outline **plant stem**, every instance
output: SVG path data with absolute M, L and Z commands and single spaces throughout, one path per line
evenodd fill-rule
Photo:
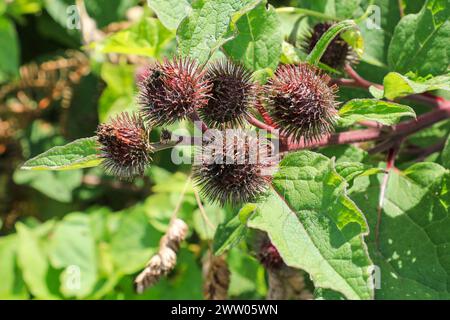
M 272 126 L 268 124 L 262 122 L 252 116 L 251 116 L 247 119 L 249 123 L 260 129 L 266 130 L 267 132 L 278 135 L 278 130 Z
M 350 79 L 333 79 L 331 82 L 340 86 L 360 88 L 367 89 L 372 86 L 382 90 L 384 89 L 383 85 L 378 84 L 367 80 L 361 77 L 350 65 L 346 65 L 345 70 L 347 74 L 352 78 Z M 437 97 L 427 93 L 421 94 L 415 94 L 403 97 L 401 98 L 429 105 L 433 107 L 437 107 L 443 103 L 449 103 L 440 97 Z
M 395 140 L 412 134 L 445 119 L 450 118 L 450 105 L 446 104 L 437 109 L 418 117 L 414 120 L 404 122 L 394 126 L 385 128 L 373 128 L 361 130 L 356 130 L 323 136 L 320 140 L 309 142 L 304 141 L 296 142 L 288 142 L 287 145 L 280 146 L 280 150 L 285 151 L 292 151 L 310 148 L 315 148 L 328 145 L 345 144 L 368 141 L 372 141 L 380 139 L 384 137 Z
M 324 20 L 326 20 L 333 21 L 337 19 L 334 17 L 329 16 L 320 12 L 315 11 L 302 8 L 288 7 L 279 7 L 274 10 L 278 13 L 292 13 L 303 14 L 309 16 L 315 17 Z

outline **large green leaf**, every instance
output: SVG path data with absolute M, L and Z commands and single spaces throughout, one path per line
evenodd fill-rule
M 446 0 L 428 0 L 422 9 L 418 14 L 413 14 L 405 16 L 396 27 L 389 49 L 388 58 L 389 65 L 392 70 L 404 74 L 411 71 L 421 76 L 426 76 L 429 74 L 437 75 L 442 74 L 447 70 L 449 64 L 450 50 L 450 3 Z
M 183 19 L 187 14 L 190 8 L 191 0 L 147 0 L 148 4 L 150 8 L 154 11 L 163 25 L 167 28 L 171 30 L 176 30 L 179 25 Z
M 96 137 L 92 137 L 90 138 L 84 138 L 76 140 L 63 146 L 57 146 L 25 162 L 21 168 L 25 170 L 70 170 L 98 166 L 102 160 L 99 157 L 99 146 Z
M 367 240 L 370 254 L 377 268 L 375 278 L 379 280 L 375 294 L 377 299 L 450 299 L 448 280 L 450 272 L 450 237 L 448 231 L 450 227 L 449 211 L 450 205 L 450 176 L 448 170 L 434 163 L 419 163 L 412 166 L 403 172 L 391 171 L 385 195 L 379 234 L 379 249 L 376 244 L 375 232 L 371 232 Z M 375 230 L 377 218 L 377 206 L 379 202 L 380 186 L 383 177 L 365 177 L 357 178 L 350 194 L 362 210 L 366 213 L 371 230 Z
M 280 22 L 276 13 L 272 6 L 266 7 L 263 2 L 254 9 L 244 15 L 237 21 L 236 26 L 238 30 L 238 36 L 224 45 L 224 50 L 234 59 L 240 61 L 249 69 L 254 71 L 267 68 L 275 69 L 278 63 L 281 53 L 281 45 L 283 41 L 283 36 L 280 27 Z
M 79 213 L 72 213 L 65 217 L 62 221 L 58 223 L 53 232 L 49 242 L 49 247 L 48 251 L 51 264 L 55 269 L 65 269 L 61 276 L 61 285 L 60 290 L 65 297 L 74 297 L 81 298 L 87 296 L 92 290 L 97 279 L 97 255 L 93 233 L 91 229 L 89 216 Z
M 385 125 L 392 125 L 399 122 L 404 117 L 416 117 L 414 110 L 409 106 L 373 99 L 355 99 L 348 102 L 339 110 L 340 120 L 343 125 L 350 125 L 356 122 L 365 120 L 376 121 Z
M 389 72 L 385 77 L 383 81 L 384 87 L 384 92 L 382 92 L 382 97 L 391 100 L 413 94 L 417 94 L 438 89 L 450 91 L 450 74 L 433 77 L 429 79 L 424 79 L 420 81 L 417 80 L 415 81 L 405 76 L 395 72 Z
M 177 31 L 180 54 L 196 59 L 200 63 L 205 63 L 215 50 L 234 37 L 235 28 L 231 28 L 234 32 L 228 32 L 230 24 L 235 24 L 239 17 L 259 4 L 262 0 L 195 0 L 192 5 L 192 10 L 188 16 L 182 21 Z
M 346 194 L 346 181 L 336 173 L 333 167 L 333 161 L 320 154 L 305 151 L 288 155 L 280 162 L 280 170 L 273 177 L 273 190 L 265 201 L 258 205 L 258 209 L 250 218 L 248 222 L 249 227 L 260 229 L 267 232 L 272 242 L 277 248 L 286 263 L 290 266 L 302 269 L 309 273 L 316 287 L 327 288 L 340 292 L 350 299 L 370 299 L 373 294 L 368 282 L 369 278 L 368 270 L 371 264 L 361 234 L 368 231 L 364 216 L 355 204 Z

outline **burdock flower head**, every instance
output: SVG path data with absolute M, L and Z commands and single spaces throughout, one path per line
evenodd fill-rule
M 204 143 L 201 154 L 196 159 L 197 163 L 193 168 L 193 175 L 198 185 L 200 185 L 202 194 L 213 202 L 237 204 L 253 201 L 261 194 L 265 191 L 269 178 L 268 171 L 272 164 L 273 160 L 271 156 L 272 146 L 266 139 L 258 137 L 255 132 L 252 134 L 248 134 L 239 129 L 229 130 L 222 132 L 217 132 Z
M 297 141 L 303 138 L 306 141 L 316 140 L 321 136 L 333 131 L 337 115 L 335 96 L 338 87 L 329 85 L 330 77 L 322 73 L 316 68 L 307 64 L 301 64 L 297 65 L 283 65 L 278 68 L 274 76 L 265 87 L 266 95 L 266 102 L 269 113 L 278 127 L 280 127 L 283 134 L 290 136 Z
M 138 102 L 140 104 L 143 117 L 146 120 L 153 126 L 158 126 L 170 124 L 176 121 L 185 119 L 197 109 L 207 105 L 209 96 L 208 93 L 210 88 L 209 83 L 204 78 L 204 73 L 194 61 L 187 59 L 175 58 L 172 60 L 165 59 L 163 63 L 156 63 L 148 68 L 146 72 L 141 73 L 147 76 L 142 80 L 138 82 L 139 91 Z
M 283 260 L 277 248 L 276 248 L 268 238 L 261 241 L 257 256 L 258 259 L 265 268 L 272 270 L 280 269 L 284 264 Z
M 108 172 L 121 178 L 128 179 L 138 175 L 142 175 L 145 169 L 151 161 L 151 154 L 153 150 L 149 140 L 149 136 L 150 130 L 148 130 L 139 116 L 135 114 L 131 115 L 125 112 L 118 115 L 108 123 L 99 125 L 96 132 L 98 140 L 101 145 L 101 153 L 100 155 L 103 160 L 102 164 Z
M 339 36 L 336 36 L 331 42 L 324 53 L 320 61 L 325 64 L 335 69 L 342 69 L 347 62 L 351 64 L 357 62 L 357 56 L 349 44 L 345 41 Z M 316 45 L 319 40 L 323 35 L 329 29 L 333 26 L 333 23 L 325 22 L 327 23 L 319 23 L 315 25 L 310 33 L 310 35 L 306 37 L 302 44 L 303 49 L 308 53 L 310 53 Z
M 251 75 L 243 66 L 228 60 L 220 60 L 210 65 L 206 73 L 206 77 L 212 85 L 211 92 L 211 97 L 208 102 L 208 104 L 199 110 L 202 119 L 211 127 L 231 127 L 243 124 L 244 120 L 248 117 L 251 105 L 255 101 L 256 89 L 255 85 L 251 80 Z

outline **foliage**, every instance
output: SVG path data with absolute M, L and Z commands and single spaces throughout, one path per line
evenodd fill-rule
M 0 299 L 202 299 L 202 266 L 209 251 L 226 257 L 231 274 L 228 297 L 239 299 L 263 299 L 271 288 L 267 280 L 267 271 L 258 261 L 258 240 L 268 236 L 288 267 L 302 270 L 308 277 L 306 288 L 318 299 L 450 299 L 446 282 L 450 271 L 449 223 L 450 201 L 450 108 L 449 104 L 450 6 L 448 0 L 399 1 L 377 0 L 315 1 L 305 0 L 289 1 L 293 7 L 281 7 L 286 1 L 248 0 L 156 0 L 86 1 L 86 12 L 97 36 L 87 42 L 86 33 L 68 26 L 71 1 L 0 1 L 0 280 Z M 155 60 L 176 56 L 189 57 L 203 66 L 216 59 L 227 57 L 253 72 L 253 79 L 263 85 L 272 77 L 280 63 L 307 63 L 317 65 L 339 87 L 337 133 L 312 141 L 283 142 L 286 153 L 277 166 L 267 190 L 255 203 L 222 206 L 199 197 L 198 188 L 190 179 L 191 164 L 175 165 L 170 156 L 180 152 L 190 159 L 193 149 L 159 140 L 163 128 L 185 135 L 195 130 L 189 120 L 161 128 L 153 128 L 150 138 L 155 147 L 152 163 L 143 176 L 130 181 L 120 181 L 103 173 L 95 127 L 118 113 L 137 110 L 136 95 L 140 72 Z M 133 280 L 155 252 L 175 213 L 189 225 L 189 232 L 178 253 L 175 270 L 140 296 L 133 289 Z M 332 40 L 339 36 L 352 47 L 360 62 L 338 71 L 319 61 Z M 308 55 L 302 44 L 313 26 L 319 21 L 336 21 Z M 271 126 L 266 114 L 255 114 L 251 124 L 263 129 Z M 39 85 L 41 69 L 58 70 L 45 86 Z M 381 10 L 380 25 L 373 26 L 371 3 Z M 67 50 L 76 50 L 86 59 L 65 57 Z

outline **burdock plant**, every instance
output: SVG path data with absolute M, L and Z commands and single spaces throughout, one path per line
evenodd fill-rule
M 138 102 L 141 107 L 141 112 L 144 119 L 154 126 L 158 126 L 170 124 L 187 118 L 199 109 L 208 104 L 210 86 L 208 81 L 204 78 L 204 73 L 194 60 L 178 58 L 170 60 L 166 59 L 161 63 L 156 63 L 148 67 L 148 70 L 142 72 L 141 81 L 138 82 L 139 89 Z
M 324 135 L 332 132 L 337 118 L 337 103 L 335 99 L 335 94 L 337 90 L 336 86 L 330 84 L 330 77 L 320 72 L 317 68 L 305 63 L 297 65 L 281 65 L 277 70 L 274 76 L 265 87 L 265 99 L 268 111 L 276 124 L 286 136 L 289 136 L 298 141 L 303 138 L 306 141 L 313 141 Z
M 217 128 L 224 127 L 232 127 L 238 125 L 243 125 L 250 114 L 250 111 L 255 102 L 256 96 L 256 86 L 251 80 L 251 73 L 241 65 L 228 60 L 219 60 L 209 66 L 206 74 L 206 78 L 211 84 L 210 98 L 207 105 L 198 110 L 203 120 L 211 127 Z
M 98 126 L 97 132 L 97 137 L 101 147 L 100 157 L 103 158 L 102 164 L 109 173 L 125 179 L 131 178 L 137 175 L 142 175 L 145 169 L 149 164 L 151 160 L 151 155 L 153 151 L 153 147 L 150 143 L 149 136 L 150 131 L 139 116 L 135 114 L 121 113 L 109 122 Z

